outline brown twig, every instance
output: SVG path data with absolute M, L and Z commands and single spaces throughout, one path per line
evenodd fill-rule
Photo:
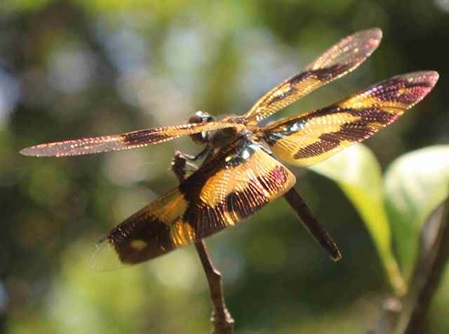
M 218 270 L 215 269 L 212 263 L 205 244 L 202 239 L 194 244 L 198 253 L 208 281 L 212 303 L 213 303 L 214 310 L 211 318 L 214 328 L 214 334 L 233 334 L 234 321 L 225 304 L 221 274 Z
M 319 244 L 322 248 L 326 250 L 330 256 L 332 260 L 336 261 L 340 260 L 342 256 L 336 244 L 328 233 L 323 226 L 319 224 L 313 214 L 297 191 L 293 188 L 287 192 L 284 196 L 288 203 L 297 214 L 302 222 L 306 228 Z
M 425 328 L 427 316 L 432 299 L 438 287 L 444 272 L 445 266 L 449 258 L 449 199 L 448 197 L 431 216 L 422 230 L 420 244 L 420 255 L 415 268 L 410 286 L 411 300 L 412 308 L 409 316 L 407 320 L 404 332 L 406 334 L 417 334 L 426 333 Z
M 403 309 L 402 302 L 399 297 L 393 295 L 386 298 L 383 303 L 379 319 L 373 328 L 368 331 L 368 334 L 394 334 L 396 329 Z
M 212 303 L 214 308 L 211 319 L 214 329 L 214 334 L 232 334 L 234 331 L 234 321 L 225 304 L 221 274 L 213 265 L 205 244 L 202 239 L 194 244 L 200 259 L 208 282 Z M 184 181 L 186 177 L 186 159 L 181 152 L 176 151 L 172 163 L 172 170 L 175 174 L 180 182 Z
M 408 289 L 408 294 L 402 299 L 396 296 L 388 297 L 385 301 L 382 310 L 380 319 L 374 328 L 367 333 L 371 334 L 388 334 L 392 333 L 415 334 L 421 334 L 426 333 L 426 323 L 428 311 L 433 297 L 438 287 L 441 280 L 445 265 L 449 258 L 449 197 L 433 213 L 424 225 L 420 237 L 420 244 L 419 253 Z

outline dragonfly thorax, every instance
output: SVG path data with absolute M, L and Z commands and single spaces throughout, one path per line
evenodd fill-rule
M 216 148 L 221 148 L 226 146 L 233 142 L 236 138 L 239 131 L 234 127 L 229 127 L 231 128 L 226 128 L 218 130 L 215 131 L 212 135 L 210 141 L 211 145 Z

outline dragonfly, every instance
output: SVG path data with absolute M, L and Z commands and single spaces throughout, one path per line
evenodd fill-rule
M 152 144 L 163 143 L 182 136 L 189 136 L 194 142 L 204 145 L 204 149 L 195 157 L 189 157 L 190 161 L 203 158 L 203 163 L 177 186 L 147 205 L 115 227 L 102 239 L 98 258 L 124 265 L 133 265 L 155 258 L 183 246 L 199 241 L 228 227 L 234 226 L 267 204 L 290 193 L 294 189 L 296 177 L 282 162 L 295 166 L 305 167 L 318 163 L 351 145 L 365 140 L 396 120 L 408 109 L 420 101 L 432 90 L 438 79 L 438 73 L 434 71 L 422 71 L 398 75 L 377 83 L 329 106 L 296 116 L 275 121 L 267 125 L 261 125 L 268 117 L 326 84 L 354 70 L 367 59 L 380 44 L 382 32 L 378 27 L 357 32 L 344 38 L 330 48 L 299 73 L 279 84 L 265 94 L 243 116 L 228 115 L 218 119 L 205 112 L 196 112 L 185 124 L 152 128 L 120 134 L 77 139 L 41 144 L 20 150 L 23 155 L 41 157 L 57 157 L 74 156 L 139 148 Z M 335 261 L 341 256 L 333 241 L 324 233 L 325 243 Z

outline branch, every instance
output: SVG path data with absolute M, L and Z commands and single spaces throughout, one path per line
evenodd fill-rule
M 214 329 L 214 334 L 232 334 L 234 331 L 234 321 L 225 304 L 221 274 L 213 265 L 205 244 L 203 240 L 200 240 L 194 244 L 200 259 L 208 282 L 212 303 L 214 308 L 211 319 Z M 172 170 L 180 182 L 184 181 L 186 177 L 186 159 L 182 153 L 176 150 L 172 164 Z
M 417 262 L 412 278 L 410 290 L 412 294 L 412 309 L 406 325 L 405 334 L 412 334 L 425 333 L 425 328 L 427 316 L 431 303 L 433 297 L 438 287 L 444 273 L 444 269 L 449 257 L 449 198 L 447 198 L 430 217 L 424 226 L 421 233 L 420 248 L 420 257 Z
M 379 320 L 377 322 L 374 327 L 367 331 L 368 334 L 390 334 L 394 333 L 399 321 L 401 314 L 403 310 L 402 302 L 399 297 L 395 296 L 388 296 L 383 302 Z
M 432 299 L 438 287 L 444 272 L 445 265 L 449 258 L 449 197 L 433 212 L 424 225 L 421 231 L 420 238 L 419 253 L 409 286 L 408 293 L 405 298 L 400 298 L 396 296 L 392 296 L 385 299 L 380 319 L 374 328 L 367 333 L 372 334 L 386 334 L 393 333 L 416 334 L 426 333 L 426 322 L 427 316 Z

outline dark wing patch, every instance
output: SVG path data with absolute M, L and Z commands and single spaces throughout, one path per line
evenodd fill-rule
M 308 166 L 319 162 L 329 157 L 344 148 L 354 143 L 363 141 L 384 127 L 392 123 L 406 110 L 421 100 L 432 90 L 438 79 L 438 73 L 429 71 L 430 72 L 416 72 L 394 77 L 376 84 L 345 99 L 328 107 L 297 117 L 282 120 L 262 129 L 266 140 L 274 152 L 283 160 L 295 165 Z
M 367 59 L 378 46 L 382 36 L 381 29 L 375 28 L 358 32 L 343 39 L 329 49 L 321 56 L 313 62 L 302 72 L 283 82 L 262 96 L 258 101 L 245 116 L 249 121 L 249 125 L 254 125 L 270 115 L 303 97 L 318 88 L 348 73 L 356 68 Z
M 152 144 L 162 143 L 182 136 L 232 127 L 242 128 L 241 124 L 230 122 L 209 122 L 207 123 L 192 123 L 175 126 L 158 127 L 150 129 L 140 130 L 122 134 L 77 139 L 51 143 L 42 144 L 26 148 L 19 152 L 24 155 L 41 157 L 54 156 L 58 157 L 84 155 L 112 151 L 124 150 L 143 147 Z
M 151 259 L 215 233 L 229 226 L 233 226 L 266 204 L 281 196 L 295 184 L 295 177 L 289 170 L 267 153 L 257 144 L 242 136 L 229 147 L 220 151 L 209 161 L 176 188 L 145 207 L 113 229 L 105 239 L 93 266 L 102 269 L 109 267 L 116 267 L 111 263 L 134 264 Z

